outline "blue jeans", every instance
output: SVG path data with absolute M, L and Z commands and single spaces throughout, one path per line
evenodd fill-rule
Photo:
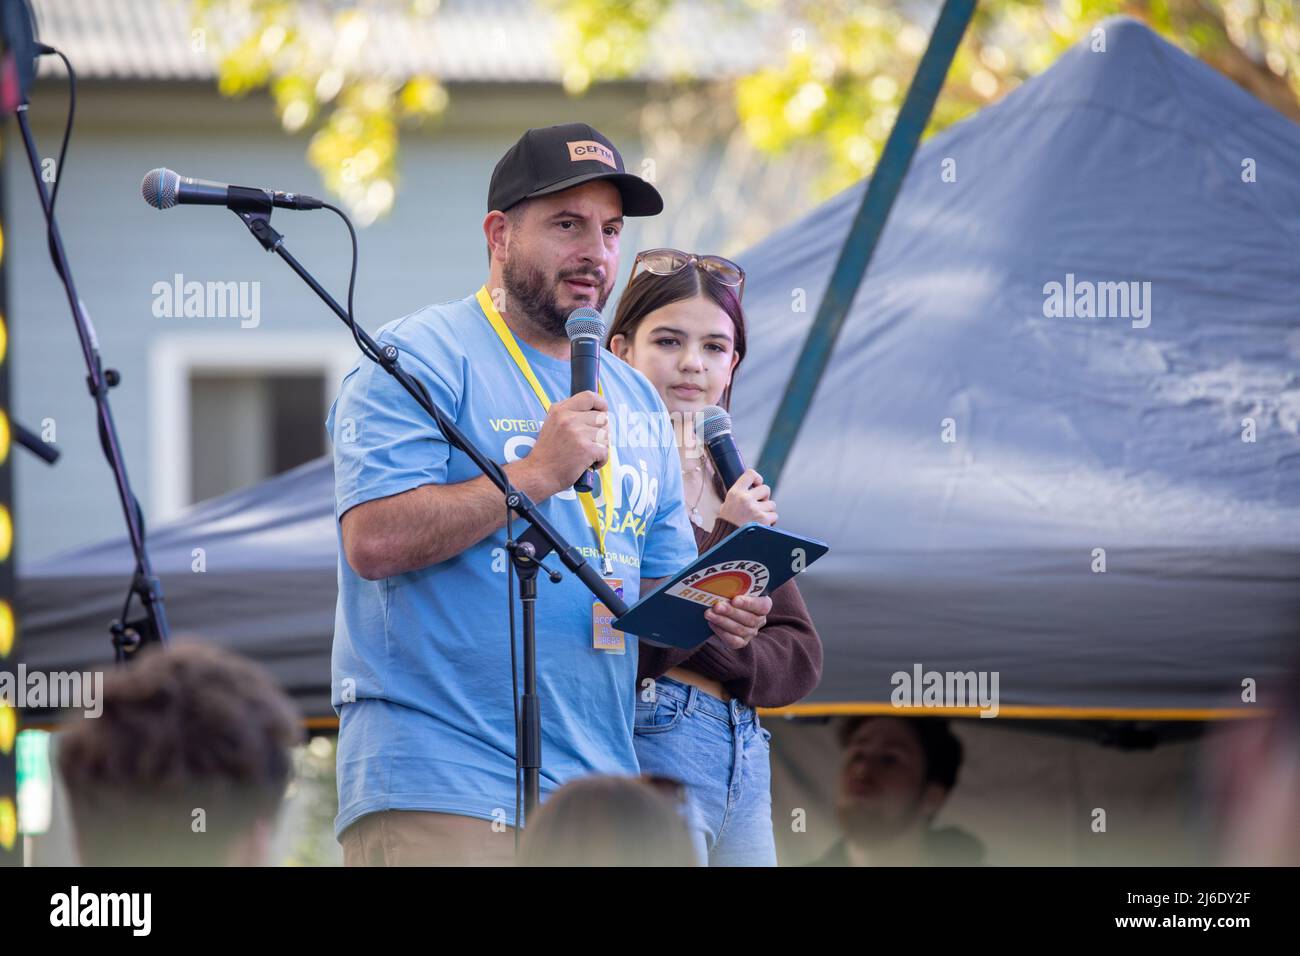
M 644 690 L 637 689 L 634 744 L 642 772 L 673 778 L 686 785 L 691 806 L 692 832 L 701 860 L 712 866 L 775 866 L 777 861 L 771 818 L 769 745 L 770 733 L 761 727 L 756 711 L 736 699 L 726 703 L 696 687 L 662 676 L 655 681 L 655 700 L 643 701 Z

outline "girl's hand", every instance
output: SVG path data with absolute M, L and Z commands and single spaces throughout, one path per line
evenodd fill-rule
M 722 600 L 706 610 L 705 615 L 715 634 L 729 647 L 736 650 L 743 649 L 765 625 L 772 606 L 772 599 L 767 596 L 758 597 L 739 595 L 730 601 Z
M 737 526 L 741 526 L 750 522 L 756 522 L 769 526 L 774 525 L 778 519 L 775 505 L 771 498 L 771 488 L 762 482 L 762 478 L 754 469 L 747 469 L 728 492 L 719 512 L 719 517 Z

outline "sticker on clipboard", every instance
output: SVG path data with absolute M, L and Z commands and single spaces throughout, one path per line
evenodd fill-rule
M 675 583 L 666 590 L 667 594 L 701 605 L 710 606 L 721 600 L 730 600 L 740 595 L 761 595 L 770 578 L 768 568 L 761 563 L 749 561 L 729 561 L 707 566 Z

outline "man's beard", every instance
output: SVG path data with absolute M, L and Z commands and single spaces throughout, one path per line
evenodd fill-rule
M 505 263 L 502 276 L 506 292 L 528 321 L 537 329 L 550 337 L 566 338 L 565 325 L 571 312 L 560 307 L 557 290 L 564 279 L 579 276 L 591 278 L 591 273 L 579 270 L 559 273 L 554 283 L 548 283 L 542 270 L 512 258 Z M 610 293 L 601 280 L 595 306 L 598 311 L 604 308 Z

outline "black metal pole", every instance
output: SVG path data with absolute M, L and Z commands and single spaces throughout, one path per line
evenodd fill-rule
M 537 595 L 536 579 L 538 567 L 529 545 L 524 545 L 522 559 L 516 561 L 522 610 L 524 642 L 523 648 L 524 674 L 521 701 L 521 742 L 519 763 L 524 773 L 524 823 L 530 820 L 540 800 L 541 732 L 540 702 L 536 685 L 536 647 L 535 614 Z
M 123 618 L 110 624 L 116 660 L 121 663 L 133 652 L 153 641 L 169 643 L 169 630 L 159 581 L 153 573 L 146 549 L 144 520 L 138 500 L 131 488 L 108 397 L 108 390 L 121 381 L 116 370 L 103 368 L 96 337 L 78 295 L 45 184 L 41 176 L 39 159 L 27 119 L 26 103 L 19 105 L 16 113 L 33 177 L 47 222 L 50 251 L 65 289 L 88 371 L 86 382 L 95 404 L 100 442 L 113 474 L 135 559 L 135 566 Z M 143 619 L 127 620 L 131 595 L 138 597 L 145 611 Z

